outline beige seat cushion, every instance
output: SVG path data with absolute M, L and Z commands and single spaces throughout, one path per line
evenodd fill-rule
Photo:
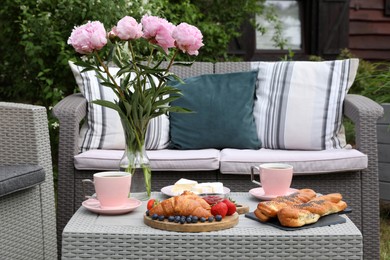
M 287 163 L 293 165 L 294 169 L 294 174 L 323 173 L 361 170 L 367 168 L 368 160 L 367 156 L 359 151 L 354 149 L 336 149 L 316 151 L 274 150 L 270 149 L 250 150 L 226 149 L 221 150 L 221 173 L 230 174 L 250 174 L 250 167 L 254 165 L 258 165 L 262 163 L 273 162 Z
M 150 160 L 152 170 L 171 171 L 186 171 L 209 170 L 215 170 L 219 169 L 219 159 L 220 151 L 216 149 L 184 150 L 174 150 L 164 149 L 162 150 L 148 150 L 147 154 Z M 79 170 L 119 170 L 119 162 L 123 154 L 124 150 L 89 150 L 75 156 L 74 159 L 75 168 Z

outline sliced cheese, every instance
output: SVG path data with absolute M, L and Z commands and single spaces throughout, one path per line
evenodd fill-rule
M 221 182 L 210 182 L 208 183 L 201 183 L 197 184 L 192 187 L 191 191 L 198 194 L 205 193 L 219 193 L 224 194 L 223 185 Z
M 179 179 L 174 185 L 172 189 L 172 193 L 173 192 L 177 194 L 180 194 L 187 190 L 187 191 L 191 191 L 192 187 L 198 184 L 198 182 L 196 181 L 191 180 L 183 178 Z

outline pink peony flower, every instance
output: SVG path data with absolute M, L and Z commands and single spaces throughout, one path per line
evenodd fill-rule
M 117 26 L 113 27 L 112 32 L 122 40 L 131 40 L 140 38 L 143 34 L 142 29 L 142 24 L 137 23 L 137 22 L 134 18 L 129 16 L 126 16 L 122 18 L 122 19 L 118 21 Z
M 201 32 L 197 27 L 190 25 L 186 23 L 182 23 L 177 26 L 176 27 L 171 36 L 175 39 L 175 43 L 176 47 L 183 51 L 184 53 L 186 52 L 191 55 L 198 55 L 198 51 L 200 47 L 205 46 L 202 42 L 203 36 Z
M 172 33 L 175 28 L 173 24 L 164 19 L 154 16 L 150 16 L 144 15 L 141 20 L 142 25 L 144 33 L 143 37 L 151 42 L 151 43 L 156 44 L 162 47 L 167 54 L 168 52 L 168 48 L 174 47 L 174 40 L 172 37 Z
M 97 20 L 93 22 L 88 22 L 88 23 L 78 27 L 75 27 L 72 31 L 71 35 L 68 39 L 67 43 L 72 45 L 77 52 L 82 54 L 86 54 L 91 53 L 95 50 L 99 50 L 105 46 L 107 42 L 107 38 L 106 31 L 103 24 Z

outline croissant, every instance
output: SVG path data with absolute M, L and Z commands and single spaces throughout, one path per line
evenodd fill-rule
M 174 215 L 187 216 L 191 215 L 195 216 L 208 218 L 208 217 L 212 216 L 211 212 L 211 208 L 208 203 L 198 196 L 190 192 L 188 193 L 185 192 L 181 195 L 172 197 L 161 202 L 149 210 L 149 214 L 154 214 L 168 216 L 176 216 Z
M 255 213 L 256 217 L 263 221 L 267 221 L 271 218 L 276 217 L 279 210 L 287 206 L 299 204 L 307 202 L 314 198 L 315 198 L 316 194 L 313 190 L 309 189 L 301 189 L 294 193 L 287 196 L 280 196 L 270 201 L 265 201 L 258 204 L 257 208 L 254 213 Z
M 322 197 L 319 197 L 306 203 L 298 205 L 289 206 L 280 210 L 277 214 L 279 221 L 283 226 L 294 227 L 299 227 L 304 225 L 313 223 L 317 222 L 320 217 L 334 213 L 340 212 L 345 209 L 347 205 L 344 201 L 340 200 L 338 202 L 334 202 L 330 200 L 325 200 L 333 197 L 332 195 L 325 198 L 319 199 Z

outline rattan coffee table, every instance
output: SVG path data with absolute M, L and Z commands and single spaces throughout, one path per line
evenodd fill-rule
M 82 207 L 76 212 L 64 229 L 62 239 L 62 259 L 69 259 L 260 259 L 362 259 L 363 253 L 362 234 L 346 215 L 341 215 L 346 219 L 346 223 L 329 226 L 293 231 L 286 231 L 262 224 L 241 215 L 237 226 L 226 230 L 198 233 L 171 232 L 152 228 L 144 224 L 143 218 L 146 208 L 146 202 L 139 208 L 125 215 L 109 216 L 95 214 Z M 252 212 L 259 201 L 248 193 L 233 193 L 229 196 L 238 202 L 249 206 Z M 153 198 L 166 198 L 161 193 L 152 193 Z

